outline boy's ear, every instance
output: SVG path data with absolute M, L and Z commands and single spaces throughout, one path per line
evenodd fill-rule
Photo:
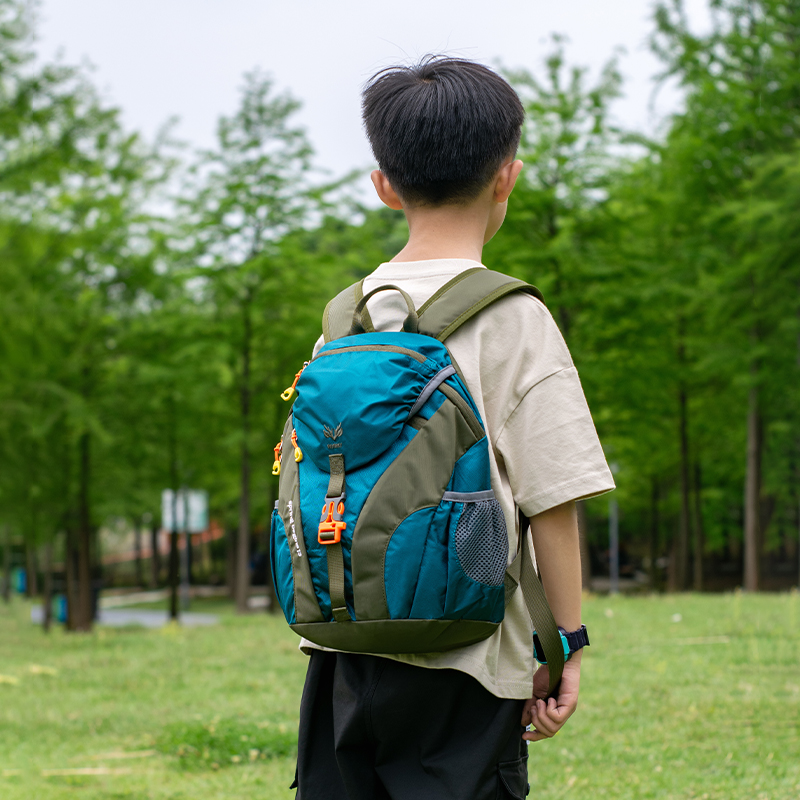
M 498 172 L 495 181 L 494 195 L 493 198 L 497 203 L 505 203 L 508 199 L 515 185 L 517 179 L 523 167 L 523 161 L 516 159 L 503 165 Z
M 379 170 L 373 170 L 370 176 L 377 193 L 380 199 L 385 205 L 394 210 L 402 210 L 404 205 L 384 174 Z

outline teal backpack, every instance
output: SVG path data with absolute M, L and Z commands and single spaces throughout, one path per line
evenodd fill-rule
M 271 521 L 271 567 L 277 599 L 292 630 L 314 643 L 338 650 L 369 653 L 422 653 L 442 651 L 475 643 L 491 635 L 503 619 L 505 607 L 520 583 L 550 670 L 551 691 L 557 683 L 564 663 L 561 640 L 527 549 L 527 533 L 523 528 L 519 556 L 508 566 L 508 538 L 504 515 L 491 487 L 488 442 L 480 414 L 444 341 L 459 327 L 491 303 L 517 290 L 542 298 L 535 286 L 479 267 L 457 275 L 416 311 L 408 294 L 389 284 L 363 294 L 362 283 L 349 287 L 328 304 L 323 317 L 324 347 L 301 370 L 282 398 L 297 397 L 275 452 L 274 474 L 280 474 L 279 495 Z M 401 332 L 375 332 L 366 305 L 369 298 L 386 289 L 401 293 L 409 309 Z

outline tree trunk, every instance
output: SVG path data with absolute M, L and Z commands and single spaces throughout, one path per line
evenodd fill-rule
M 26 568 L 26 596 L 29 598 L 35 598 L 38 594 L 38 562 L 35 545 L 27 542 L 25 546 Z
M 590 553 L 588 543 L 588 522 L 585 505 L 584 501 L 578 501 L 576 505 L 578 522 L 582 589 L 588 592 L 591 588 L 591 566 Z
M 251 393 L 250 376 L 251 343 L 252 339 L 251 310 L 252 291 L 242 305 L 244 329 L 242 352 L 242 373 L 240 399 L 242 440 L 241 455 L 241 481 L 237 555 L 236 608 L 239 613 L 248 612 L 248 603 L 250 576 L 249 568 L 250 546 L 250 461 L 249 442 Z
M 170 546 L 168 568 L 168 583 L 170 591 L 169 600 L 169 612 L 171 620 L 177 620 L 179 613 L 179 603 L 178 599 L 179 585 L 178 519 L 177 512 L 179 481 L 177 443 L 177 413 L 175 395 L 172 391 L 168 397 L 167 405 L 168 409 L 168 429 L 169 469 L 172 494 L 171 507 Z
M 242 445 L 241 480 L 241 491 L 237 540 L 236 577 L 236 608 L 239 613 L 244 613 L 248 611 L 248 604 L 250 577 L 249 563 L 250 555 L 250 535 L 249 512 L 250 506 L 249 491 L 250 471 L 248 447 L 246 443 Z
M 179 615 L 179 605 L 178 601 L 179 587 L 179 563 L 178 540 L 178 533 L 173 524 L 173 528 L 170 532 L 169 572 L 170 602 L 169 612 L 171 620 L 177 620 Z
M 158 587 L 159 582 L 160 570 L 159 536 L 158 538 L 159 529 L 154 523 L 150 530 L 151 545 L 150 576 L 150 587 L 154 589 Z
M 70 527 L 66 532 L 65 551 L 65 571 L 66 629 L 74 632 L 76 623 L 77 590 L 76 581 L 76 572 L 75 533 Z
M 235 599 L 236 587 L 236 542 L 237 534 L 235 528 L 226 528 L 225 536 L 226 544 L 226 583 L 230 599 Z
M 659 556 L 659 529 L 660 525 L 659 512 L 659 489 L 657 477 L 653 477 L 651 484 L 651 507 L 649 551 L 650 566 L 649 568 L 651 588 L 655 590 L 659 585 L 659 578 L 657 564 Z
M 678 537 L 673 536 L 669 543 L 668 556 L 667 581 L 667 591 L 671 593 L 678 591 L 677 574 L 675 566 L 677 562 L 677 549 Z
M 90 437 L 88 432 L 84 432 L 79 439 L 79 452 L 80 460 L 79 479 L 77 557 L 78 561 L 77 568 L 77 604 L 74 629 L 78 631 L 91 631 L 93 619 L 92 609 L 91 528 L 89 493 L 90 469 Z
M 44 551 L 43 580 L 43 631 L 49 632 L 52 622 L 52 583 L 53 585 L 52 575 L 53 541 L 49 541 L 45 544 Z
M 796 461 L 795 472 L 795 482 L 794 486 L 795 508 L 797 516 L 796 521 L 797 523 L 795 532 L 797 537 L 796 542 L 797 565 L 798 569 L 797 585 L 800 589 L 800 491 L 797 490 L 800 485 L 800 458 Z M 800 451 L 800 440 L 798 440 L 798 451 Z
M 703 589 L 704 551 L 704 528 L 702 510 L 702 490 L 701 467 L 700 463 L 696 461 L 694 471 L 694 537 L 693 590 L 700 593 Z
M 10 526 L 7 524 L 3 526 L 3 557 L 2 578 L 0 581 L 3 600 L 7 605 L 10 601 L 11 591 L 11 541 Z
M 749 391 L 747 421 L 747 456 L 745 490 L 744 551 L 744 588 L 748 591 L 758 591 L 759 586 L 760 536 L 759 525 L 761 469 L 761 425 L 758 386 L 752 385 Z M 751 377 L 755 379 L 758 367 L 754 364 L 751 368 Z
M 675 587 L 678 592 L 687 589 L 688 577 L 688 565 L 690 530 L 690 494 L 688 429 L 687 396 L 685 387 L 681 385 L 679 392 L 680 475 L 680 485 L 681 499 L 679 517 L 678 539 L 675 550 L 676 557 L 675 570 Z
M 141 526 L 137 523 L 134 528 L 135 571 L 135 582 L 138 587 L 144 587 L 142 557 L 142 537 Z

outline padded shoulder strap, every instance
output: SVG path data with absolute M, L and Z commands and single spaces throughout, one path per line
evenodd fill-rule
M 527 292 L 543 302 L 543 296 L 537 288 L 518 279 L 481 267 L 462 272 L 438 290 L 419 310 L 419 332 L 443 341 L 471 318 L 489 305 L 510 293 L 517 291 Z
M 323 335 L 325 343 L 348 335 L 350 331 L 356 306 L 363 297 L 363 280 L 348 287 L 333 298 L 327 305 L 324 311 L 322 322 Z M 365 306 L 361 313 L 361 322 L 366 332 L 374 332 L 374 327 L 368 311 Z

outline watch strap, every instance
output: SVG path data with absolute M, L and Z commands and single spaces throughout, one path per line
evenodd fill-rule
M 569 633 L 559 625 L 558 629 L 564 648 L 565 661 L 573 654 L 573 653 L 582 648 L 590 645 L 587 628 L 584 624 L 578 629 Z M 547 663 L 543 648 L 539 639 L 538 634 L 534 631 L 533 637 L 534 653 L 537 661 L 541 664 Z
M 586 626 L 582 624 L 579 629 L 571 632 L 567 632 L 562 628 L 559 627 L 559 632 L 565 637 L 569 647 L 569 651 L 570 655 L 585 646 L 589 646 L 590 643 Z

